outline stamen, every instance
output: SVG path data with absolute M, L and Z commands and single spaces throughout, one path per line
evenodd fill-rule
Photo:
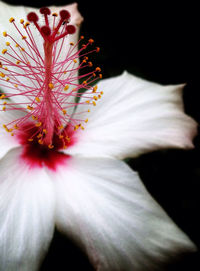
M 0 92 L 0 110 L 6 112 L 12 110 L 23 111 L 24 116 L 2 126 L 12 137 L 21 133 L 27 133 L 26 144 L 38 144 L 49 149 L 66 148 L 72 143 L 73 133 L 85 129 L 84 125 L 89 121 L 81 115 L 91 111 L 86 106 L 96 106 L 96 104 L 104 92 L 98 90 L 94 83 L 102 76 L 100 67 L 93 67 L 93 63 L 88 58 L 89 54 L 99 52 L 101 48 L 97 47 L 87 52 L 88 46 L 93 46 L 95 40 L 91 39 L 83 43 L 84 37 L 82 35 L 77 43 L 68 41 L 69 37 L 76 32 L 76 27 L 69 23 L 71 14 L 66 10 L 61 10 L 59 14 L 52 13 L 53 18 L 49 17 L 51 14 L 50 8 L 44 7 L 39 10 L 44 17 L 44 25 L 40 25 L 39 18 L 35 12 L 31 12 L 27 15 L 28 23 L 20 18 L 19 27 L 12 16 L 9 20 L 19 37 L 17 40 L 4 30 L 3 34 L 6 40 L 7 49 L 2 49 L 2 56 L 0 56 L 0 87 L 5 87 L 10 90 L 5 94 Z M 38 46 L 31 29 L 30 22 L 34 24 L 38 31 L 43 42 L 43 53 Z M 73 108 L 76 108 L 78 104 L 84 108 L 82 112 L 76 113 Z M 25 96 L 24 103 L 17 99 L 21 96 Z M 77 103 L 78 98 L 82 98 L 81 102 Z M 87 73 L 82 71 L 87 67 Z M 66 45 L 70 46 L 66 51 Z M 92 71 L 88 71 L 89 67 Z M 80 83 L 76 83 L 79 79 Z M 81 70 L 80 74 L 77 73 Z

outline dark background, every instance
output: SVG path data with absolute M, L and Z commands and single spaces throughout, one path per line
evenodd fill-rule
M 83 0 L 78 2 L 80 11 L 85 19 L 81 29 L 81 34 L 89 38 L 93 38 L 97 45 L 101 47 L 101 52 L 94 61 L 96 65 L 101 66 L 104 79 L 122 73 L 125 69 L 132 73 L 147 79 L 165 84 L 187 83 L 184 93 L 185 111 L 200 123 L 199 96 L 199 87 L 197 83 L 199 64 L 198 60 L 200 47 L 197 41 L 199 37 L 198 16 L 199 9 L 191 2 L 186 4 L 176 1 L 162 1 L 149 3 L 144 1 L 90 1 Z M 200 246 L 200 224 L 198 220 L 200 207 L 200 139 L 198 135 L 194 140 L 196 148 L 188 151 L 182 150 L 170 150 L 153 152 L 128 161 L 133 169 L 139 171 L 142 180 L 150 192 L 173 219 L 190 237 L 199 248 Z M 58 270 L 93 270 L 87 259 L 70 240 L 56 232 L 55 236 L 41 271 Z M 175 263 L 170 263 L 166 270 L 200 270 L 200 261 L 199 252 L 191 255 L 186 255 Z M 47 5 L 63 5 L 72 2 L 68 1 L 5 1 L 8 3 L 21 4 L 39 7 Z

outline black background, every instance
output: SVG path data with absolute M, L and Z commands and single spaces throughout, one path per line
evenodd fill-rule
M 146 1 L 83 1 L 78 1 L 80 11 L 85 19 L 80 32 L 86 37 L 94 39 L 97 45 L 101 47 L 101 52 L 94 61 L 96 65 L 101 66 L 104 78 L 120 74 L 125 70 L 144 78 L 164 84 L 187 83 L 184 92 L 185 111 L 200 123 L 199 96 L 199 86 L 197 82 L 199 67 L 199 41 L 198 14 L 199 10 L 192 1 L 186 4 L 176 1 Z M 153 152 L 128 161 L 133 169 L 139 171 L 142 180 L 150 192 L 179 226 L 186 232 L 198 247 L 200 247 L 200 236 L 199 232 L 200 226 L 199 218 L 200 202 L 200 140 L 198 135 L 194 140 L 196 149 L 187 151 L 183 150 L 170 150 Z M 93 270 L 87 259 L 70 240 L 56 232 L 51 247 L 40 271 L 57 270 Z M 166 270 L 200 270 L 200 262 L 199 253 L 191 255 L 186 255 L 174 264 L 170 263 Z M 49 5 L 63 5 L 71 2 L 63 1 L 22 1 L 5 1 L 8 3 L 21 4 L 38 7 Z

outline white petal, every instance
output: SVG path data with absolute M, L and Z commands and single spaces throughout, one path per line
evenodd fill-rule
M 20 111 L 12 112 L 14 111 L 0 111 L 0 159 L 11 149 L 16 147 L 20 145 L 18 140 L 17 140 L 15 136 L 11 136 L 11 134 L 7 132 L 6 131 L 3 127 L 3 124 L 7 125 L 8 124 L 14 120 L 24 116 L 24 115 L 25 114 Z
M 25 42 L 22 39 L 20 35 L 15 28 L 9 21 L 9 17 L 14 17 L 16 24 L 24 36 L 27 36 L 27 40 L 30 44 L 30 41 L 26 32 L 23 27 L 20 23 L 20 19 L 27 21 L 27 14 L 32 11 L 37 13 L 39 17 L 39 25 L 44 25 L 44 20 L 43 16 L 39 13 L 39 9 L 28 7 L 18 6 L 14 6 L 10 5 L 0 2 L 0 28 L 2 32 L 5 31 L 13 37 L 26 51 L 29 55 L 28 60 L 32 66 L 39 66 L 33 59 L 37 59 L 36 55 L 33 51 L 35 57 L 31 58 L 31 54 L 29 49 Z M 66 57 L 68 50 L 71 49 L 70 42 L 77 43 L 79 34 L 80 25 L 83 19 L 77 8 L 77 4 L 76 3 L 72 4 L 58 7 L 52 6 L 50 8 L 52 12 L 58 12 L 63 9 L 69 10 L 71 14 L 71 20 L 70 24 L 76 25 L 77 32 L 73 35 L 69 35 L 65 38 L 63 47 L 60 52 L 60 48 L 62 45 L 63 39 L 60 40 L 57 45 L 57 52 L 56 56 L 58 56 L 57 61 L 63 61 Z M 18 67 L 14 66 L 10 67 L 9 65 L 9 70 L 22 74 L 22 76 L 17 76 L 20 82 L 17 90 L 11 83 L 12 80 L 8 81 L 0 81 L 0 88 L 6 93 L 18 94 L 20 89 L 20 92 L 24 92 L 28 91 L 33 87 L 40 87 L 36 80 L 31 81 L 27 76 L 25 72 L 20 68 L 20 64 Z M 36 28 L 32 23 L 29 27 L 30 28 L 36 43 L 41 56 L 44 58 L 44 54 L 43 45 L 44 41 L 42 37 Z M 5 45 L 6 41 L 9 41 L 15 50 L 15 44 L 7 37 L 6 39 L 1 33 L 0 38 L 1 50 L 4 48 L 8 49 L 8 52 L 18 58 L 15 54 L 10 48 Z M 13 96 L 13 101 L 22 103 L 25 102 L 29 102 L 30 104 L 31 99 L 29 99 L 25 96 Z M 17 61 L 12 57 L 10 57 L 7 53 L 3 56 L 7 59 L 15 63 Z M 50 20 L 50 27 L 53 21 L 51 16 L 49 16 Z M 77 77 L 77 71 L 74 72 L 74 77 Z M 19 86 L 22 84 L 30 88 Z M 6 66 L 6 62 L 2 61 L 4 66 Z M 77 79 L 72 83 L 77 84 Z M 16 51 L 20 56 L 20 54 L 17 48 Z M 72 63 L 68 68 L 69 70 L 72 66 Z M 5 70 L 5 76 L 7 73 Z M 59 16 L 57 20 L 59 20 Z
M 17 148 L 10 151 L 0 162 L 0 239 L 0 271 L 32 271 L 37 270 L 45 254 L 51 240 L 53 234 L 55 222 L 54 216 L 55 202 L 54 192 L 52 188 L 52 184 L 44 171 L 35 169 L 30 170 L 20 159 L 21 148 Z
M 77 143 L 72 148 L 68 150 L 70 154 L 75 154 L 100 157 L 107 156 L 113 156 L 119 158 L 130 157 L 134 157 L 142 153 L 162 148 L 169 148 L 173 147 L 184 148 L 189 148 L 193 147 L 192 140 L 196 132 L 196 122 L 183 112 L 182 91 L 184 85 L 178 85 L 162 86 L 158 84 L 146 81 L 129 74 L 126 72 L 120 76 L 113 78 L 100 81 L 98 90 L 104 92 L 104 94 L 95 107 L 91 109 L 91 113 L 80 117 L 89 119 L 84 131 L 77 132 Z M 76 112 L 82 111 L 81 105 Z
M 155 270 L 161 264 L 172 258 L 181 252 L 186 251 L 194 251 L 195 247 L 185 234 L 178 228 L 148 193 L 141 182 L 137 174 L 130 169 L 127 165 L 120 161 L 109 159 L 76 158 L 71 158 L 67 168 L 60 168 L 58 172 L 50 176 L 54 181 L 56 187 L 57 205 L 56 214 L 57 228 L 72 237 L 88 254 L 97 271 L 122 271 Z

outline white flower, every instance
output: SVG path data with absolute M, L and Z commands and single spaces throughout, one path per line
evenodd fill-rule
M 0 88 L 5 92 L 1 94 L 0 124 L 6 129 L 0 129 L 0 173 L 0 271 L 29 271 L 38 269 L 51 241 L 55 227 L 65 233 L 84 249 L 95 268 L 100 271 L 143 270 L 153 270 L 181 251 L 192 251 L 196 248 L 191 241 L 173 222 L 149 194 L 140 180 L 139 175 L 121 160 L 127 157 L 134 157 L 147 152 L 163 148 L 193 148 L 192 140 L 196 132 L 196 123 L 183 112 L 182 91 L 183 85 L 162 86 L 136 77 L 125 72 L 117 77 L 100 81 L 97 87 L 91 87 L 88 81 L 77 84 L 77 71 L 86 63 L 91 66 L 87 59 L 79 64 L 76 60 L 78 54 L 83 53 L 76 48 L 74 55 L 69 54 L 70 46 L 68 46 L 68 57 L 59 39 L 54 56 L 55 62 L 49 64 L 50 57 L 46 56 L 48 50 L 43 52 L 43 42 L 49 43 L 48 25 L 46 21 L 46 30 L 41 30 L 42 38 L 36 28 L 32 27 L 31 31 L 36 43 L 28 58 L 29 45 L 25 43 L 21 55 L 17 56 L 20 45 L 15 50 L 16 61 L 22 62 L 15 65 L 11 46 L 2 54 L 1 61 L 1 75 Z M 32 10 L 22 7 L 12 7 L 0 2 L 0 28 L 10 33 L 13 22 L 6 24 L 7 20 L 13 16 L 17 22 Z M 72 14 L 70 23 L 78 26 L 82 19 L 76 9 L 76 5 L 65 6 Z M 59 79 L 57 74 L 62 71 L 67 63 L 68 73 L 67 79 L 62 75 Z M 78 104 L 74 99 L 79 96 L 78 91 L 81 87 L 86 89 Z M 78 43 L 77 34 L 68 36 L 68 42 Z M 101 69 L 97 68 L 89 75 L 92 82 Z M 19 40 L 20 36 L 16 29 L 11 33 L 15 42 Z M 64 95 L 60 87 L 64 83 L 67 92 L 72 85 L 76 90 L 72 89 Z M 34 59 L 31 54 L 38 49 Z M 92 104 L 92 110 L 84 109 Z M 26 42 L 24 37 L 19 43 Z M 88 122 L 84 129 L 83 123 Z M 40 66 L 35 67 L 37 61 Z M 64 114 L 61 118 L 60 110 Z M 49 95 L 44 94 L 46 89 Z M 66 81 L 70 82 L 66 87 Z M 90 39 L 89 44 L 94 42 Z

